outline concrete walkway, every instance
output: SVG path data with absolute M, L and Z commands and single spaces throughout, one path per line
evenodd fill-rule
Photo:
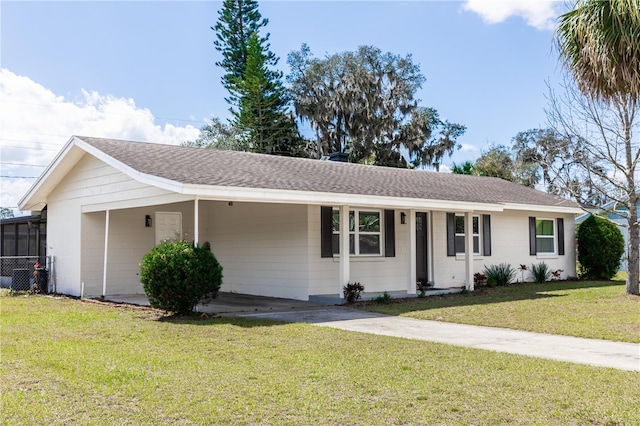
M 428 341 L 571 362 L 636 371 L 640 371 L 640 345 L 637 344 L 536 333 L 490 327 L 476 326 L 383 315 L 340 306 L 330 306 L 302 301 L 221 292 L 218 297 L 209 306 L 198 306 L 199 312 L 217 313 L 226 316 L 237 316 L 261 318 L 291 322 L 302 322 L 345 330 Z M 146 295 L 113 295 L 106 298 L 112 301 L 141 305 L 149 305 Z
M 314 309 L 275 312 L 249 313 L 238 313 L 233 316 L 251 317 L 292 322 L 301 322 L 345 330 L 428 341 L 563 361 L 634 371 L 640 371 L 640 345 L 638 344 L 537 333 L 489 327 L 459 324 L 383 315 L 342 307 L 327 307 Z

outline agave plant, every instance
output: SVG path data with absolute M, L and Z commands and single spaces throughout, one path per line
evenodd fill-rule
M 485 266 L 483 272 L 486 277 L 488 287 L 489 286 L 505 286 L 512 282 L 516 275 L 516 270 L 512 268 L 510 264 L 504 263 L 496 265 Z

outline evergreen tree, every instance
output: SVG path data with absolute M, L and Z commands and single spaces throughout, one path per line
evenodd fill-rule
M 254 33 L 248 38 L 247 53 L 247 59 L 243 76 L 234 80 L 233 91 L 239 95 L 239 111 L 234 112 L 234 125 L 245 132 L 248 150 L 254 152 L 281 155 L 304 156 L 304 142 L 298 133 L 296 124 L 292 117 L 287 113 L 287 101 L 286 91 L 281 81 L 282 73 L 270 70 L 266 67 L 269 59 L 262 49 L 258 35 Z
M 219 17 L 215 26 L 210 28 L 216 32 L 217 39 L 214 43 L 215 49 L 222 53 L 222 60 L 217 62 L 216 65 L 222 67 L 226 73 L 222 78 L 222 84 L 231 93 L 227 101 L 233 104 L 237 104 L 238 100 L 233 90 L 237 80 L 242 78 L 246 69 L 248 41 L 252 34 L 259 34 L 260 29 L 268 24 L 268 20 L 262 17 L 258 9 L 258 3 L 254 0 L 224 0 L 222 8 L 218 12 Z M 270 50 L 268 42 L 269 34 L 258 40 L 268 65 L 276 66 L 278 59 Z
M 232 124 L 243 137 L 243 143 L 239 145 L 248 151 L 281 155 L 307 156 L 304 140 L 300 137 L 296 123 L 292 115 L 287 113 L 288 98 L 282 83 L 282 72 L 271 69 L 278 63 L 278 58 L 270 51 L 268 42 L 269 34 L 264 37 L 259 36 L 259 30 L 268 24 L 268 20 L 261 17 L 256 0 L 224 0 L 218 21 L 212 29 L 216 32 L 217 39 L 214 43 L 216 49 L 222 53 L 222 60 L 215 64 L 224 68 L 226 73 L 221 79 L 230 96 L 226 99 L 232 106 L 231 111 L 234 117 Z

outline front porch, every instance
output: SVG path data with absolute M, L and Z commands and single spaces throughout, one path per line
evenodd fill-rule
M 103 211 L 86 208 L 82 216 L 81 296 L 88 297 L 123 295 L 142 293 L 139 277 L 139 264 L 146 253 L 157 243 L 169 238 L 180 238 L 198 243 L 209 242 L 213 253 L 224 268 L 222 292 L 339 304 L 343 303 L 342 287 L 350 282 L 361 282 L 365 287 L 364 300 L 377 298 L 387 292 L 394 298 L 417 297 L 415 282 L 435 282 L 435 288 L 428 288 L 427 295 L 444 294 L 473 288 L 474 259 L 463 256 L 441 259 L 439 247 L 446 239 L 445 213 L 433 210 L 421 211 L 410 209 L 355 208 L 347 205 L 337 208 L 328 206 L 211 200 L 197 199 L 189 201 Z M 473 251 L 473 237 L 465 239 L 470 242 L 467 251 Z M 463 216 L 468 225 L 472 216 L 468 212 Z M 373 219 L 366 229 L 362 218 Z M 325 241 L 331 244 L 325 252 Z M 354 220 L 359 213 L 361 220 Z

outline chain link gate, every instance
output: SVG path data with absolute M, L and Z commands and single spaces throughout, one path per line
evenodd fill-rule
M 8 288 L 14 291 L 28 291 L 36 293 L 46 293 L 55 292 L 55 286 L 52 278 L 53 260 L 51 256 L 4 256 L 0 258 L 0 288 Z

